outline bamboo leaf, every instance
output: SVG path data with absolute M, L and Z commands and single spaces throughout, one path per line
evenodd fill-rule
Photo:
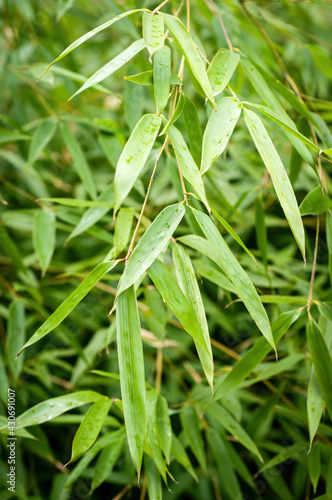
M 182 219 L 184 215 L 185 211 L 183 203 L 179 203 L 167 207 L 158 215 L 139 241 L 129 259 L 118 288 L 118 296 L 139 279 L 147 270 L 165 247 Z
M 261 196 L 259 196 L 256 201 L 255 208 L 255 221 L 256 235 L 257 243 L 265 269 L 267 269 L 268 260 L 267 255 L 267 233 L 265 221 L 265 217 L 262 200 Z
M 113 401 L 108 398 L 102 397 L 93 403 L 84 417 L 74 437 L 72 445 L 72 452 L 70 462 L 71 463 L 76 460 L 92 447 L 98 436 L 111 406 Z
M 140 325 L 134 286 L 131 286 L 118 296 L 116 320 L 117 322 L 117 342 L 121 392 L 124 416 L 129 448 L 131 456 L 138 474 L 140 474 L 143 453 L 143 449 L 147 431 L 147 407 L 145 386 L 144 363 L 143 351 Z
M 128 47 L 118 55 L 93 74 L 69 99 L 70 101 L 74 97 L 90 87 L 95 85 L 99 83 L 108 77 L 119 69 L 127 63 L 131 59 L 141 51 L 145 47 L 145 43 L 143 39 L 139 39 L 134 42 Z
M 160 475 L 156 466 L 152 459 L 149 455 L 145 454 L 144 459 L 144 463 L 147 476 L 147 487 L 149 499 L 154 500 L 162 500 L 162 487 Z
M 196 474 L 193 468 L 189 458 L 185 450 L 180 441 L 174 433 L 172 436 L 172 442 L 171 453 L 175 458 L 191 475 L 198 483 L 198 479 Z
M 184 108 L 184 105 L 185 101 L 183 93 L 181 93 L 179 99 L 178 99 L 176 107 L 171 117 L 160 134 L 161 135 L 166 134 L 171 126 L 175 123 L 180 116 Z
M 145 450 L 151 457 L 156 465 L 157 468 L 165 483 L 167 483 L 166 478 L 166 467 L 164 459 L 162 455 L 161 448 L 159 442 L 158 436 L 157 419 L 157 405 L 158 395 L 155 389 L 152 389 L 147 392 L 147 403 L 148 421 L 147 430 L 146 445 Z
M 184 97 L 184 117 L 186 132 L 188 137 L 190 150 L 196 165 L 200 165 L 202 152 L 202 139 L 203 139 L 201 127 L 197 110 L 195 105 L 192 100 L 185 96 Z
M 96 267 L 84 280 L 65 300 L 56 310 L 38 329 L 25 344 L 18 353 L 18 355 L 26 348 L 33 344 L 44 337 L 58 326 L 70 313 L 105 274 L 115 267 L 118 261 L 113 261 L 111 262 L 104 262 L 96 266 Z
M 172 34 L 181 52 L 186 59 L 194 76 L 201 86 L 214 108 L 216 107 L 216 105 L 212 89 L 202 60 L 188 32 L 182 22 L 176 17 L 166 14 L 162 14 L 166 25 Z
M 263 161 L 270 175 L 279 200 L 294 236 L 300 249 L 305 260 L 305 240 L 303 224 L 301 218 L 295 195 L 285 169 L 277 152 L 262 122 L 254 112 L 245 110 L 245 120 L 252 138 Z
M 259 338 L 250 349 L 233 367 L 229 374 L 223 379 L 216 384 L 213 400 L 218 400 L 234 389 L 249 375 L 253 372 L 255 368 L 265 357 L 271 351 L 271 345 L 263 338 Z M 291 326 L 299 317 L 301 310 L 299 309 L 282 313 L 272 325 L 272 330 L 275 343 L 276 345 L 287 332 Z
M 237 67 L 240 57 L 236 52 L 222 49 L 220 49 L 213 58 L 209 67 L 207 73 L 211 86 L 214 95 L 221 93 L 229 82 L 233 74 Z
M 163 17 L 159 15 L 151 14 L 148 12 L 143 12 L 143 21 L 142 25 L 143 29 L 143 38 L 146 46 L 149 52 L 151 57 L 158 51 L 163 48 L 164 44 L 164 24 Z
M 120 438 L 111 444 L 103 448 L 93 469 L 93 472 L 91 488 L 90 494 L 91 493 L 102 484 L 103 484 L 111 473 L 116 462 L 122 450 L 123 446 L 124 438 L 123 434 Z
M 44 401 L 32 407 L 17 417 L 16 422 L 16 428 L 21 428 L 41 424 L 54 418 L 68 411 L 86 404 L 98 401 L 103 396 L 93 391 L 79 391 L 77 392 L 73 392 L 64 396 L 55 397 Z
M 141 85 L 148 86 L 153 84 L 153 70 L 149 70 L 135 75 L 125 76 L 123 78 L 124 80 L 139 84 Z M 172 71 L 171 72 L 170 84 L 173 85 L 182 85 L 182 81 L 177 75 L 177 74 Z
M 56 226 L 55 228 L 56 218 L 54 212 L 50 210 L 38 210 L 35 214 L 34 218 L 33 237 L 33 245 L 42 269 L 42 275 L 44 275 L 51 261 L 54 251 L 56 240 Z
M 160 260 L 155 260 L 153 264 L 148 268 L 147 273 L 155 285 L 157 289 L 173 313 L 178 319 L 184 328 L 193 338 L 199 345 L 203 347 L 206 353 L 209 354 L 209 350 L 205 340 L 204 334 L 193 310 L 191 305 L 170 273 L 165 265 Z
M 208 414 L 215 418 L 221 425 L 245 447 L 255 455 L 263 462 L 261 455 L 256 445 L 247 433 L 243 428 L 220 404 L 216 403 L 207 410 Z
M 308 470 L 311 483 L 313 487 L 314 493 L 315 495 L 316 493 L 318 483 L 321 473 L 321 458 L 320 447 L 318 443 L 316 443 L 312 448 L 309 454 L 308 455 Z
M 302 202 L 300 206 L 300 212 L 302 216 L 307 215 L 318 215 L 322 213 L 331 209 L 332 207 L 332 201 L 328 194 L 322 193 L 322 186 L 318 186 L 308 193 Z
M 166 398 L 160 395 L 158 395 L 156 411 L 156 416 L 157 430 L 160 446 L 164 454 L 167 463 L 170 464 L 170 458 L 172 438 L 172 430 L 171 423 L 168 411 L 168 406 Z
M 129 193 L 142 170 L 151 151 L 161 124 L 161 118 L 153 114 L 147 114 L 140 119 L 130 136 L 122 152 L 117 164 L 114 182 L 114 190 L 115 196 L 114 209 L 114 213 L 116 213 L 123 201 Z
M 242 104 L 236 99 L 232 97 L 225 97 L 217 101 L 217 111 L 212 111 L 203 136 L 202 157 L 200 170 L 202 175 L 211 167 L 213 163 L 222 153 L 225 149 L 232 134 L 236 124 L 240 116 L 242 108 Z
M 307 324 L 307 338 L 310 351 L 318 383 L 325 402 L 330 419 L 332 420 L 332 362 L 330 354 L 323 336 L 318 325 L 312 317 L 309 317 L 309 320 Z
M 51 117 L 44 120 L 42 124 L 39 126 L 34 134 L 30 145 L 28 157 L 28 165 L 31 166 L 33 165 L 50 141 L 54 135 L 57 129 L 58 123 L 56 119 Z
M 104 207 L 100 206 L 92 206 L 84 213 L 76 227 L 68 237 L 66 241 L 67 242 L 71 239 L 86 231 L 97 223 L 101 218 L 105 216 L 114 205 L 114 186 L 112 182 L 98 197 L 95 203 L 101 203 L 107 205 Z
M 16 381 L 21 372 L 24 359 L 19 358 L 19 359 L 15 361 L 16 355 L 19 349 L 25 341 L 26 336 L 25 329 L 25 310 L 23 302 L 14 299 L 9 306 L 9 313 L 6 340 L 6 357 L 8 361 L 8 365 Z M 7 376 L 3 376 L 4 379 Z M 5 380 L 1 381 L 5 383 Z
M 189 301 L 192 307 L 204 336 L 205 342 L 209 349 L 209 357 L 200 345 L 195 343 L 196 347 L 205 374 L 212 391 L 213 389 L 213 372 L 214 368 L 213 363 L 209 331 L 202 299 L 196 279 L 194 270 L 188 254 L 185 248 L 180 245 L 175 245 L 173 248 L 173 260 L 175 265 L 177 277 L 181 290 Z
M 90 170 L 90 168 L 85 158 L 84 154 L 78 141 L 75 136 L 66 125 L 62 123 L 60 127 L 63 139 L 68 149 L 73 161 L 73 165 L 82 182 L 86 192 L 87 192 L 92 199 L 95 199 L 97 195 L 94 180 Z
M 38 80 L 42 78 L 44 74 L 48 71 L 51 66 L 60 60 L 67 55 L 72 51 L 81 45 L 86 41 L 98 33 L 107 28 L 119 20 L 132 14 L 143 11 L 140 9 L 136 9 L 129 11 L 125 12 L 109 20 L 88 32 L 83 35 L 69 45 L 54 61 L 50 64 L 39 78 Z
M 307 412 L 309 432 L 310 442 L 310 449 L 312 446 L 313 440 L 316 434 L 322 415 L 324 407 L 324 403 L 322 395 L 314 368 L 312 365 L 311 373 L 308 386 L 307 401 Z
M 267 462 L 260 470 L 260 473 L 272 467 L 274 467 L 287 460 L 298 456 L 308 452 L 308 442 L 302 441 L 289 446 L 284 447 L 284 449 Z
M 205 205 L 208 211 L 210 212 L 210 208 L 206 196 L 205 189 L 202 177 L 197 166 L 192 157 L 181 133 L 173 126 L 171 126 L 168 131 L 168 135 L 173 145 L 174 149 L 181 172 L 183 176 L 193 187 L 202 201 Z
M 115 257 L 119 255 L 125 248 L 128 242 L 134 217 L 134 210 L 131 208 L 121 208 L 117 216 L 114 232 L 114 237 Z
M 168 101 L 170 91 L 171 73 L 171 52 L 169 47 L 165 46 L 157 51 L 154 56 L 153 69 L 154 90 L 154 94 L 156 106 L 156 112 L 158 116 L 166 106 Z
M 184 407 L 180 414 L 180 418 L 182 427 L 189 445 L 194 455 L 204 471 L 208 470 L 207 469 L 207 465 L 203 439 L 201 434 L 200 423 L 196 410 L 193 405 L 189 405 Z
M 271 346 L 275 349 L 275 345 L 268 317 L 252 282 L 235 257 L 211 220 L 208 216 L 199 211 L 194 210 L 195 217 L 203 232 L 213 248 L 218 258 L 217 263 L 232 282 L 247 309 L 263 335 L 267 339 Z

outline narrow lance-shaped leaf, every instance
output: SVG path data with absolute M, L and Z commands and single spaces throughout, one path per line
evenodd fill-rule
M 192 466 L 189 458 L 183 446 L 180 441 L 174 433 L 172 436 L 172 442 L 171 453 L 175 458 L 191 475 L 198 483 L 198 479 Z
M 203 136 L 202 157 L 200 172 L 203 174 L 211 167 L 213 163 L 222 153 L 225 149 L 232 134 L 236 124 L 240 116 L 242 108 L 242 104 L 236 99 L 232 97 L 226 97 L 217 101 L 217 112 L 212 111 Z
M 142 9 L 136 9 L 129 11 L 125 12 L 109 20 L 88 32 L 83 35 L 69 45 L 54 61 L 50 64 L 39 78 L 38 80 L 48 71 L 51 66 L 60 60 L 67 55 L 72 51 L 81 45 L 86 41 L 98 33 L 107 28 L 119 20 L 132 14 L 142 11 Z
M 309 320 L 307 324 L 307 338 L 309 347 L 313 362 L 318 383 L 324 399 L 330 419 L 332 420 L 332 360 L 326 343 L 318 325 L 312 317 L 309 317 Z
M 139 39 L 131 44 L 131 45 L 97 71 L 71 96 L 69 100 L 90 87 L 97 84 L 102 81 L 108 77 L 127 63 L 131 59 L 141 51 L 145 46 L 144 39 Z
M 98 265 L 70 295 L 65 300 L 56 310 L 38 329 L 31 337 L 21 349 L 18 354 L 18 355 L 26 348 L 41 339 L 57 327 L 70 313 L 105 274 L 115 267 L 118 261 L 111 262 L 104 262 Z
M 33 165 L 52 138 L 56 131 L 58 124 L 57 119 L 50 117 L 43 121 L 34 134 L 31 143 L 29 150 L 28 159 L 28 164 L 29 166 Z
M 147 477 L 147 487 L 149 499 L 154 500 L 162 500 L 162 489 L 161 478 L 157 468 L 153 460 L 149 455 L 145 454 L 144 459 L 144 464 Z
M 158 394 L 156 413 L 157 428 L 158 436 L 161 448 L 163 452 L 167 463 L 169 464 L 170 460 L 171 447 L 172 437 L 172 431 L 170 417 L 168 411 L 168 406 L 166 398 Z
M 18 377 L 21 372 L 24 359 L 19 359 L 15 362 L 16 355 L 19 349 L 25 341 L 26 336 L 25 331 L 25 311 L 23 302 L 15 300 L 9 305 L 9 312 L 8 325 L 6 337 L 6 356 L 8 364 L 15 379 Z
M 237 67 L 240 57 L 236 52 L 222 49 L 220 49 L 213 58 L 209 67 L 207 73 L 211 86 L 214 95 L 216 95 L 223 91 L 230 80 L 234 72 Z
M 120 380 L 123 409 L 129 448 L 136 470 L 140 474 L 143 453 L 143 449 L 147 431 L 147 409 L 145 383 L 143 350 L 142 343 L 140 323 L 134 286 L 132 286 L 118 296 L 116 317 L 117 325 L 117 340 Z
M 34 218 L 33 237 L 33 245 L 38 257 L 42 270 L 42 275 L 44 275 L 51 261 L 55 246 L 56 240 L 56 229 L 55 225 L 56 221 L 55 213 L 50 210 L 38 210 L 35 214 Z
M 200 427 L 200 422 L 195 408 L 191 405 L 186 405 L 183 409 L 180 414 L 181 425 L 183 429 L 189 445 L 193 453 L 204 471 L 206 471 L 207 467 L 206 457 L 202 435 Z
M 146 46 L 149 52 L 151 57 L 152 57 L 154 53 L 163 48 L 164 42 L 164 22 L 162 16 L 148 13 L 150 12 L 143 12 L 143 21 L 142 25 L 143 29 L 143 38 Z
M 200 122 L 198 114 L 196 107 L 194 103 L 191 99 L 184 95 L 184 117 L 185 127 L 189 142 L 190 151 L 194 160 L 197 165 L 200 165 L 201 161 L 202 149 L 202 144 L 203 136 Z
M 110 209 L 114 206 L 114 185 L 110 184 L 97 198 L 97 202 L 106 203 L 108 206 L 104 207 L 93 206 L 86 210 L 77 225 L 68 237 L 66 241 L 67 242 L 71 239 L 86 231 L 97 223 L 102 217 L 108 213 Z
M 326 240 L 328 252 L 328 260 L 330 279 L 332 285 L 332 215 L 329 211 L 326 214 Z
M 86 192 L 87 192 L 92 199 L 95 199 L 97 195 L 94 180 L 88 164 L 85 158 L 84 154 L 78 141 L 75 136 L 71 131 L 64 123 L 60 127 L 63 139 L 68 149 L 73 161 L 73 165 L 82 182 Z
M 69 394 L 49 399 L 42 402 L 30 408 L 22 414 L 17 417 L 16 422 L 16 427 L 19 428 L 37 425 L 50 420 L 68 411 L 86 404 L 94 402 L 98 400 L 102 397 L 99 393 L 92 391 L 80 391 Z
M 102 450 L 93 469 L 93 474 L 92 478 L 91 491 L 92 492 L 103 483 L 105 482 L 108 477 L 111 473 L 116 462 L 121 452 L 123 445 L 124 440 L 124 436 L 121 436 L 118 440 L 102 449 Z
M 154 54 L 153 68 L 154 90 L 154 94 L 156 106 L 156 111 L 158 115 L 161 113 L 166 106 L 168 101 L 170 89 L 171 75 L 171 52 L 169 47 L 165 46 Z
M 189 301 L 195 314 L 204 336 L 206 344 L 209 348 L 210 354 L 208 357 L 205 350 L 198 344 L 196 344 L 196 348 L 205 374 L 211 389 L 213 388 L 213 368 L 212 351 L 210 341 L 209 331 L 202 299 L 196 279 L 194 270 L 189 256 L 186 250 L 183 246 L 177 244 L 173 248 L 173 258 L 176 269 L 177 277 L 182 291 Z
M 303 200 L 300 206 L 300 212 L 302 216 L 307 215 L 318 215 L 322 213 L 331 209 L 332 207 L 332 201 L 329 195 L 323 192 L 323 188 L 320 186 L 318 186 L 309 192 Z
M 70 463 L 76 460 L 86 452 L 94 443 L 97 438 L 112 404 L 112 400 L 106 397 L 102 397 L 94 403 L 93 403 L 84 417 L 73 439 Z
M 320 445 L 317 441 L 313 447 L 309 454 L 308 455 L 308 469 L 310 480 L 312 484 L 315 495 L 318 483 L 321 473 L 321 455 L 320 451 L 321 451 Z
M 163 16 L 165 23 L 172 34 L 179 48 L 186 59 L 190 67 L 193 74 L 201 86 L 214 108 L 216 108 L 216 105 L 212 89 L 202 60 L 188 32 L 182 22 L 176 17 L 166 14 L 160 14 Z
M 314 366 L 312 366 L 311 373 L 308 386 L 307 401 L 307 412 L 309 432 L 310 444 L 310 449 L 312 446 L 313 440 L 316 434 L 322 415 L 324 407 L 324 403 L 322 393 L 320 389 L 315 371 Z
M 244 304 L 247 308 L 251 316 L 264 336 L 275 350 L 275 345 L 268 317 L 255 288 L 251 280 L 231 251 L 214 224 L 208 216 L 199 211 L 194 210 L 194 215 L 202 230 L 212 247 L 218 258 L 217 263 L 232 282 Z
M 262 200 L 261 196 L 259 196 L 256 201 L 255 208 L 255 224 L 257 245 L 260 252 L 261 256 L 265 269 L 267 268 L 267 232 L 265 222 L 265 217 Z
M 142 117 L 137 124 L 127 142 L 118 161 L 114 181 L 115 202 L 114 213 L 116 213 L 123 201 L 129 193 L 142 170 L 151 151 L 161 124 L 161 118 L 153 114 L 147 114 Z
M 140 240 L 129 259 L 118 288 L 118 296 L 139 279 L 150 266 L 165 247 L 185 214 L 185 209 L 182 203 L 178 203 L 167 207 L 160 213 L 149 227 Z
M 229 414 L 219 403 L 215 403 L 208 410 L 207 414 L 212 416 L 232 435 L 245 447 L 255 455 L 263 462 L 261 455 L 256 445 L 251 438 L 243 428 L 234 417 Z
M 114 232 L 114 238 L 115 256 L 118 256 L 125 248 L 128 242 L 130 235 L 131 227 L 133 222 L 134 214 L 134 210 L 131 208 L 122 208 L 119 212 L 116 220 Z
M 157 421 L 156 416 L 158 395 L 155 389 L 150 389 L 147 394 L 147 403 L 148 419 L 147 434 L 145 446 L 145 452 L 149 454 L 152 458 L 160 474 L 163 478 L 166 484 L 166 468 L 165 461 L 163 457 L 158 437 Z
M 296 199 L 293 189 L 281 160 L 263 124 L 258 116 L 253 111 L 245 110 L 245 119 L 250 133 L 260 155 L 270 175 L 277 195 L 286 217 L 303 256 L 305 259 L 305 238 L 303 225 Z
M 205 352 L 209 355 L 209 348 L 206 344 L 204 334 L 198 321 L 191 305 L 182 292 L 179 286 L 166 267 L 162 262 L 156 259 L 146 272 L 155 285 L 157 289 L 173 313 L 178 319 L 184 328 L 193 338 L 198 344 L 204 348 Z
M 202 177 L 197 166 L 192 157 L 185 141 L 181 133 L 173 126 L 171 126 L 168 131 L 168 135 L 173 145 L 174 149 L 181 172 L 184 178 L 191 184 L 206 207 L 210 213 L 210 208 L 206 196 L 205 189 Z

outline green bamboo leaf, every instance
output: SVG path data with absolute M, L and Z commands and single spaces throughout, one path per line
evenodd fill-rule
M 243 242 L 242 240 L 228 223 L 228 222 L 219 215 L 217 211 L 212 208 L 211 209 L 211 210 L 213 214 L 233 238 L 246 252 L 255 263 L 257 266 L 257 262 L 256 259 L 252 253 L 246 246 Z
M 325 402 L 330 419 L 332 420 L 332 362 L 330 354 L 323 336 L 318 325 L 312 317 L 309 317 L 309 320 L 307 324 L 307 339 L 318 383 Z
M 154 56 L 153 69 L 154 93 L 155 100 L 156 106 L 156 112 L 158 116 L 166 106 L 168 101 L 170 91 L 171 73 L 171 52 L 169 47 L 165 46 L 156 52 Z
M 184 328 L 193 338 L 198 344 L 204 348 L 205 352 L 209 355 L 209 350 L 205 340 L 204 334 L 191 305 L 170 273 L 165 265 L 160 260 L 155 260 L 154 262 L 147 271 L 148 276 L 150 277 L 159 292 L 173 313 L 178 319 Z
M 189 256 L 185 248 L 180 245 L 175 245 L 173 248 L 173 260 L 175 265 L 177 277 L 181 290 L 189 301 L 193 309 L 195 315 L 203 333 L 206 345 L 208 346 L 210 355 L 207 355 L 206 352 L 199 344 L 195 343 L 198 354 L 205 374 L 208 382 L 213 391 L 213 372 L 214 368 L 212 354 L 209 331 L 202 299 L 196 279 L 194 270 Z
M 26 348 L 41 339 L 57 327 L 70 313 L 105 274 L 115 267 L 118 261 L 113 261 L 111 262 L 104 262 L 96 266 L 96 267 L 84 280 L 65 300 L 48 319 L 44 322 L 19 351 L 17 356 Z
M 218 470 L 221 482 L 225 485 L 227 492 L 232 500 L 237 500 L 241 498 L 241 493 L 240 486 L 232 465 L 227 449 L 223 440 L 216 431 L 214 428 L 210 428 L 207 433 L 208 438 L 214 460 Z
M 140 325 L 134 286 L 131 286 L 118 296 L 116 317 L 117 325 L 117 342 L 121 392 L 124 416 L 129 448 L 138 476 L 140 473 L 143 453 L 143 449 L 147 431 L 147 409 L 145 383 L 143 350 Z
M 141 51 L 145 47 L 145 43 L 143 39 L 139 39 L 134 42 L 128 47 L 114 58 L 93 74 L 68 100 L 74 99 L 74 97 L 90 87 L 99 83 L 111 75 L 127 63 L 131 59 Z
M 267 107 L 260 105 L 246 102 L 246 104 L 260 111 L 269 118 L 302 142 L 316 153 L 320 153 L 320 148 L 311 141 L 297 130 L 291 126 L 291 124 L 284 121 L 283 117 L 279 116 L 278 113 L 272 110 Z
M 250 80 L 255 89 L 269 108 L 274 110 L 282 120 L 294 130 L 298 131 L 295 123 L 291 119 L 282 106 L 275 94 L 271 89 L 270 85 L 271 79 L 274 80 L 273 77 L 269 78 L 269 84 L 266 80 L 268 74 L 264 71 L 264 79 L 261 73 L 263 73 L 263 69 L 256 64 L 254 65 L 247 59 L 241 58 L 241 64 L 245 69 Z M 308 164 L 314 167 L 314 163 L 312 157 L 305 144 L 288 131 L 286 129 L 285 133 L 289 140 L 300 155 Z M 293 95 L 293 98 L 299 103 L 301 102 Z M 312 121 L 312 116 L 309 112 L 309 120 Z M 257 70 L 255 66 L 259 67 L 259 71 Z M 294 108 L 296 103 L 292 102 Z M 305 106 L 303 106 L 304 109 L 308 112 Z M 289 94 L 293 94 L 290 91 Z
M 160 135 L 163 135 L 167 133 L 169 129 L 177 120 L 180 116 L 184 108 L 184 103 L 185 101 L 183 93 L 181 93 L 177 102 L 176 108 L 175 108 L 174 112 L 169 120 L 166 124 Z
M 287 446 L 280 452 L 267 462 L 264 465 L 260 470 L 260 473 L 272 467 L 274 467 L 287 460 L 291 458 L 297 457 L 304 454 L 308 452 L 308 443 L 304 441 L 295 443 L 294 445 Z
M 165 461 L 162 455 L 161 449 L 158 437 L 157 420 L 157 405 L 158 395 L 155 389 L 152 389 L 147 392 L 146 400 L 147 398 L 147 407 L 148 417 L 147 434 L 145 448 L 145 452 L 149 454 L 153 460 L 157 468 L 165 483 L 167 484 L 166 477 L 166 468 Z
M 156 411 L 156 416 L 157 430 L 160 446 L 164 454 L 167 463 L 170 464 L 170 458 L 172 439 L 172 431 L 170 417 L 168 411 L 168 406 L 166 398 L 160 395 L 158 395 Z
M 271 351 L 271 345 L 263 338 L 259 338 L 250 349 L 234 366 L 230 372 L 226 377 L 216 384 L 213 400 L 218 400 L 234 389 L 249 375 L 253 372 L 256 367 L 265 357 Z M 298 319 L 301 309 L 300 309 L 282 313 L 272 325 L 272 330 L 275 343 L 276 345 L 286 333 L 294 322 Z
M 17 417 L 16 422 L 16 428 L 21 428 L 41 424 L 54 418 L 68 411 L 89 403 L 95 402 L 101 398 L 101 395 L 93 391 L 78 391 L 66 395 L 53 398 L 44 401 L 30 408 L 22 414 Z
M 51 117 L 44 120 L 43 122 L 37 129 L 33 136 L 30 146 L 28 156 L 28 165 L 31 166 L 33 165 L 50 141 L 54 135 L 57 129 L 58 122 L 55 118 Z
M 236 124 L 240 116 L 242 108 L 242 104 L 236 99 L 232 97 L 225 97 L 217 101 L 217 112 L 212 111 L 203 136 L 202 157 L 200 170 L 202 175 L 211 167 L 213 163 L 222 153 L 225 149 L 232 134 Z
M 214 95 L 216 95 L 223 91 L 230 80 L 233 74 L 237 67 L 240 57 L 236 52 L 223 49 L 220 49 L 213 58 L 209 67 L 207 73 L 211 86 Z
M 151 500 L 162 500 L 162 487 L 160 475 L 156 466 L 152 459 L 149 455 L 145 454 L 144 458 L 144 462 L 147 479 L 147 486 L 149 498 Z
M 88 32 L 83 35 L 69 45 L 54 61 L 50 64 L 39 78 L 38 80 L 42 78 L 46 72 L 50 69 L 51 66 L 60 60 L 86 41 L 98 33 L 107 28 L 119 20 L 132 14 L 142 11 L 144 9 L 137 9 L 125 12 L 109 20 Z
M 6 356 L 8 364 L 15 380 L 17 379 L 21 372 L 24 359 L 19 358 L 19 359 L 15 361 L 16 355 L 19 349 L 25 341 L 26 336 L 25 329 L 25 310 L 23 302 L 14 299 L 9 306 L 9 314 L 6 338 Z
M 143 38 L 146 46 L 149 52 L 151 57 L 158 51 L 163 48 L 164 44 L 164 22 L 162 16 L 149 13 L 150 12 L 144 12 L 142 25 L 143 31 Z
M 165 247 L 184 216 L 185 210 L 183 203 L 178 203 L 167 207 L 158 215 L 139 241 L 129 259 L 118 288 L 118 296 L 139 279 L 147 270 Z
M 300 212 L 302 216 L 307 215 L 318 215 L 322 213 L 331 209 L 332 207 L 332 201 L 328 194 L 323 193 L 321 186 L 318 186 L 308 193 L 302 202 L 300 206 Z
M 300 249 L 305 260 L 305 238 L 303 225 L 296 199 L 293 189 L 281 160 L 263 124 L 257 115 L 251 111 L 245 110 L 245 120 L 252 138 L 263 161 L 270 175 L 279 200 L 294 236 Z
M 43 277 L 51 261 L 54 251 L 56 240 L 56 218 L 54 212 L 50 210 L 38 210 L 35 214 L 34 218 L 33 235 L 33 245 L 42 269 L 42 275 Z
M 66 243 L 71 239 L 86 231 L 97 223 L 101 219 L 105 216 L 114 205 L 114 186 L 112 182 L 98 197 L 95 203 L 101 203 L 107 205 L 104 207 L 100 206 L 92 206 L 84 213 L 79 222 L 74 229 L 71 234 L 67 237 Z
M 101 208 L 107 208 L 109 209 L 113 207 L 113 203 L 102 201 L 96 201 L 84 200 L 72 198 L 40 198 L 40 201 L 49 201 L 58 204 L 66 206 L 78 207 Z M 113 189 L 112 192 L 113 194 Z
M 208 262 L 204 261 L 200 259 L 193 262 L 198 276 L 207 279 L 221 288 L 229 291 L 236 294 L 236 290 L 231 281 L 227 278 L 225 274 L 220 271 L 215 267 Z M 186 240 L 181 238 L 181 241 L 186 242 Z M 209 247 L 213 250 L 211 246 Z M 204 238 L 201 239 L 204 240 Z
M 206 455 L 205 453 L 204 444 L 201 431 L 201 425 L 195 408 L 191 405 L 186 405 L 183 409 L 180 414 L 180 418 L 182 427 L 184 431 L 187 441 L 194 455 L 204 471 L 208 470 L 207 469 Z
M 149 70 L 135 75 L 126 76 L 122 77 L 124 80 L 139 84 L 141 85 L 148 86 L 153 84 L 153 70 Z M 175 72 L 171 71 L 171 75 L 170 82 L 171 85 L 182 85 L 182 81 Z
M 200 165 L 201 161 L 202 149 L 202 143 L 203 137 L 201 127 L 197 110 L 195 105 L 192 100 L 185 96 L 184 97 L 184 117 L 186 132 L 188 137 L 190 150 L 193 158 L 196 164 Z
M 114 231 L 114 237 L 115 257 L 119 255 L 125 248 L 129 240 L 132 225 L 134 217 L 134 210 L 131 208 L 121 208 L 117 216 Z
M 206 196 L 205 189 L 202 177 L 197 166 L 192 157 L 181 133 L 173 126 L 171 126 L 168 131 L 168 135 L 173 145 L 174 149 L 181 172 L 183 176 L 193 187 L 202 201 L 205 205 L 208 211 L 210 212 L 210 208 Z
M 263 462 L 261 455 L 256 445 L 247 433 L 243 428 L 220 404 L 216 403 L 209 407 L 207 411 L 209 415 L 213 416 L 219 423 L 245 447 L 255 455 Z
M 115 464 L 117 461 L 123 447 L 124 439 L 124 434 L 118 440 L 102 449 L 97 461 L 93 469 L 92 481 L 90 494 L 97 488 L 106 481 L 106 480 L 111 473 Z
M 328 261 L 330 278 L 331 284 L 332 282 L 332 215 L 329 211 L 326 214 L 326 240 L 328 252 Z
M 185 450 L 180 441 L 175 434 L 172 434 L 172 442 L 171 453 L 174 457 L 191 475 L 198 483 L 198 479 L 196 474 L 192 466 L 189 458 Z
M 202 60 L 188 32 L 182 22 L 176 17 L 166 14 L 161 14 L 164 19 L 165 23 L 172 34 L 181 52 L 186 59 L 194 76 L 201 86 L 214 108 L 216 108 L 216 105 L 212 89 Z
M 202 230 L 212 247 L 218 258 L 217 263 L 232 282 L 244 304 L 247 308 L 251 316 L 264 336 L 275 350 L 276 349 L 268 317 L 252 282 L 231 251 L 216 227 L 208 216 L 199 211 L 194 210 L 194 215 Z
M 71 458 L 69 464 L 76 460 L 86 452 L 89 450 L 96 440 L 107 416 L 113 401 L 106 397 L 102 397 L 93 403 L 85 415 L 73 439 Z
M 311 373 L 308 386 L 307 399 L 307 412 L 309 432 L 310 442 L 310 449 L 312 446 L 313 440 L 315 436 L 323 413 L 324 405 L 323 397 L 320 389 L 315 371 L 314 366 L 311 367 Z
M 320 447 L 319 443 L 316 443 L 312 448 L 309 454 L 308 455 L 308 470 L 311 483 L 313 487 L 314 493 L 315 495 L 318 483 L 321 473 L 321 458 Z
M 123 201 L 129 193 L 142 170 L 151 151 L 161 124 L 161 118 L 153 114 L 147 114 L 142 117 L 137 124 L 127 142 L 118 161 L 114 181 L 115 204 L 114 209 L 114 213 L 116 213 Z
M 66 125 L 62 123 L 60 127 L 63 139 L 68 149 L 73 161 L 73 165 L 79 176 L 86 191 L 92 199 L 95 199 L 97 195 L 94 180 L 90 170 L 90 168 L 85 158 L 84 154 L 78 141 L 75 136 L 71 131 Z

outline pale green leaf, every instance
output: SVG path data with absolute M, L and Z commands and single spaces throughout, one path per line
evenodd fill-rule
M 163 48 L 164 42 L 164 22 L 162 16 L 154 14 L 150 14 L 149 12 L 144 12 L 142 25 L 143 29 L 143 38 L 146 46 L 151 56 L 156 52 Z
M 170 418 L 168 411 L 168 406 L 166 398 L 159 394 L 157 399 L 156 416 L 157 430 L 160 446 L 164 454 L 167 463 L 169 464 L 170 460 L 171 447 L 172 439 L 172 430 Z
M 315 436 L 323 413 L 324 405 L 322 394 L 320 389 L 315 371 L 314 366 L 311 367 L 311 373 L 308 386 L 307 401 L 307 412 L 309 432 L 310 442 L 310 447 L 312 446 L 313 440 Z
M 154 94 L 156 106 L 156 113 L 159 115 L 163 110 L 166 106 L 168 101 L 170 91 L 171 73 L 171 52 L 169 47 L 165 46 L 154 54 L 153 68 Z
M 55 213 L 50 210 L 38 210 L 35 214 L 34 218 L 33 235 L 33 245 L 42 269 L 42 275 L 44 275 L 52 259 L 56 241 L 56 226 L 55 228 L 56 220 Z
M 119 255 L 125 248 L 129 240 L 132 225 L 134 217 L 134 210 L 131 208 L 121 208 L 117 216 L 114 231 L 114 237 L 115 257 Z
M 302 216 L 307 215 L 318 215 L 322 213 L 331 209 L 332 207 L 332 201 L 328 194 L 322 192 L 322 186 L 318 186 L 308 193 L 302 202 L 300 206 L 300 212 Z
M 220 49 L 213 58 L 209 67 L 207 73 L 211 86 L 214 95 L 216 95 L 223 91 L 230 80 L 233 74 L 237 67 L 240 57 L 236 52 L 224 49 Z
M 148 419 L 147 434 L 146 441 L 145 452 L 149 454 L 153 460 L 160 474 L 166 484 L 166 468 L 165 461 L 162 454 L 158 436 L 157 419 L 157 405 L 158 395 L 155 389 L 152 389 L 147 392 L 147 405 Z
M 15 380 L 17 379 L 21 372 L 24 359 L 19 358 L 19 359 L 15 361 L 16 354 L 25 341 L 26 336 L 25 329 L 25 310 L 23 302 L 15 300 L 9 305 L 9 314 L 6 338 L 6 356 L 8 364 Z M 0 362 L 2 361 L 0 357 Z

